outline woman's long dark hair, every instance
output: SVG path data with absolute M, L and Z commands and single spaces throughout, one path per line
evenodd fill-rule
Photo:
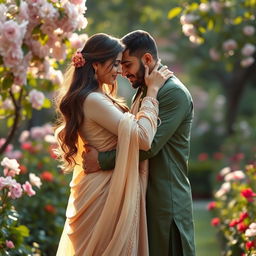
M 60 158 L 64 161 L 63 167 L 65 172 L 71 170 L 76 163 L 74 158 L 78 151 L 77 145 L 78 141 L 78 132 L 84 120 L 83 103 L 89 93 L 96 91 L 99 87 L 98 81 L 95 78 L 95 72 L 92 64 L 95 62 L 104 63 L 108 60 L 113 59 L 113 63 L 119 53 L 123 51 L 124 47 L 119 40 L 106 34 L 100 33 L 92 36 L 88 39 L 82 51 L 81 52 L 86 62 L 82 67 L 76 68 L 71 65 L 64 78 L 65 84 L 56 99 L 57 107 L 57 111 L 60 115 L 56 131 L 57 139 L 59 142 L 61 149 L 59 153 Z M 109 88 L 109 93 L 114 99 L 116 90 L 116 84 Z

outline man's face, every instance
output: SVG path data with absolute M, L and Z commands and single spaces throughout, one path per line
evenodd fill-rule
M 121 61 L 122 67 L 122 75 L 128 79 L 131 83 L 133 88 L 137 88 L 145 84 L 144 80 L 145 72 L 145 68 L 142 62 L 139 57 L 129 55 L 129 50 L 126 50 L 123 54 L 122 59 L 122 63 Z

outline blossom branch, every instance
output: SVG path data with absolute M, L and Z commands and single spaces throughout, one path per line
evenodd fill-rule
M 0 156 L 5 151 L 7 147 L 10 143 L 14 136 L 20 119 L 21 101 L 22 100 L 23 88 L 21 88 L 19 95 L 19 97 L 17 101 L 16 101 L 14 96 L 11 90 L 9 92 L 10 95 L 15 109 L 14 112 L 14 122 L 10 131 L 7 137 L 5 142 L 0 148 Z

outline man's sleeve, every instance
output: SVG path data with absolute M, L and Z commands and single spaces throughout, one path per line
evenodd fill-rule
M 161 94 L 158 95 L 159 104 L 159 117 L 161 121 L 154 138 L 150 150 L 146 151 L 140 150 L 140 161 L 151 158 L 158 154 L 158 153 L 173 135 L 178 128 L 182 122 L 190 112 L 192 107 L 192 103 L 190 99 L 187 95 L 182 89 L 178 88 L 167 88 L 166 90 L 162 90 Z
M 117 150 L 111 150 L 113 151 L 99 152 L 98 159 L 99 164 L 102 170 L 110 170 L 114 169 L 115 165 L 116 151 Z

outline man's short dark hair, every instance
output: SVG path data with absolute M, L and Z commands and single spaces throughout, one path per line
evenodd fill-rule
M 158 55 L 156 43 L 154 39 L 148 32 L 141 30 L 137 30 L 129 33 L 124 36 L 121 40 L 122 42 L 125 46 L 125 50 L 129 50 L 129 55 L 139 57 L 143 56 L 146 53 L 150 53 L 156 61 L 158 59 Z

